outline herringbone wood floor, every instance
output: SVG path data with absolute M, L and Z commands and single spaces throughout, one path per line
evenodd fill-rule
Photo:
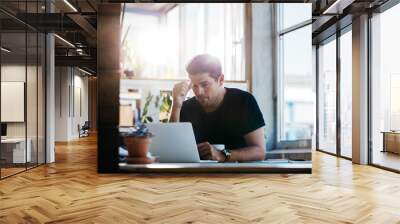
M 313 175 L 307 175 L 248 175 L 221 174 L 217 175 L 131 175 L 123 174 L 99 175 L 96 171 L 96 138 L 90 137 L 79 141 L 56 145 L 56 163 L 40 167 L 7 179 L 0 181 L 0 223 L 174 223 L 374 223 L 400 223 L 400 175 L 368 166 L 352 165 L 349 161 L 337 158 L 321 153 L 313 153 Z

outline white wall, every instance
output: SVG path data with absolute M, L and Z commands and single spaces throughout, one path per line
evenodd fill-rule
M 26 86 L 26 107 L 24 102 L 20 112 L 24 114 L 26 113 L 26 120 L 24 119 L 20 122 L 7 122 L 7 138 L 24 138 L 26 135 L 31 145 L 30 146 L 32 153 L 33 162 L 36 162 L 36 158 L 39 158 L 39 163 L 44 163 L 44 144 L 45 146 L 44 137 L 45 132 L 44 129 L 45 122 L 44 111 L 44 92 L 45 94 L 44 85 L 44 75 L 41 67 L 32 66 L 28 65 L 27 67 L 23 64 L 4 64 L 1 68 L 1 82 L 24 82 Z M 7 108 L 1 108 L 2 112 L 15 113 L 17 111 L 8 111 L 13 109 L 9 107 Z M 22 95 L 24 94 L 24 90 L 20 90 Z M 2 98 L 7 96 L 2 95 Z M 37 152 L 40 155 L 37 157 Z
M 1 80 L 4 81 L 12 81 L 25 82 L 25 76 L 26 70 L 25 72 L 26 67 L 21 65 L 2 65 L 1 70 Z M 23 122 L 14 122 L 10 123 L 7 123 L 7 137 L 25 137 L 25 123 Z M 5 110 L 8 108 L 1 108 L 1 110 Z
M 74 72 L 74 83 L 73 81 L 74 90 L 72 94 L 74 94 L 71 99 L 75 99 L 74 100 L 73 104 L 71 101 L 71 106 L 73 105 L 71 117 L 72 117 L 71 122 L 71 134 L 72 138 L 78 138 L 79 136 L 78 129 L 78 125 L 82 126 L 86 120 L 87 122 L 88 120 L 88 79 L 87 77 L 83 77 L 82 78 L 81 73 L 76 74 L 76 69 Z
M 30 107 L 25 110 L 27 110 L 28 130 L 28 138 L 31 131 L 30 127 L 32 127 L 32 133 L 36 128 L 36 121 L 37 117 L 36 112 L 37 103 L 36 86 L 36 80 L 33 80 L 31 76 L 33 75 L 36 76 L 36 67 L 32 66 L 25 67 L 25 65 L 2 65 L 1 70 L 1 81 L 8 82 L 26 82 L 25 78 L 27 70 L 28 74 L 27 101 L 27 106 Z M 25 122 L 8 122 L 7 129 L 7 133 L 8 137 L 25 137 Z M 6 110 L 9 108 L 1 108 L 1 110 Z
M 82 126 L 88 119 L 88 78 L 83 76 L 83 73 L 74 68 L 68 67 L 56 67 L 55 100 L 55 141 L 70 141 L 79 137 L 78 128 L 78 124 Z
M 69 101 L 69 95 L 68 97 L 70 79 L 69 75 L 69 69 L 66 67 L 56 67 L 55 70 L 55 141 L 68 141 L 68 130 L 69 104 L 68 99 Z
M 2 65 L 1 70 L 1 81 L 4 82 L 22 82 L 26 83 L 25 77 L 26 73 L 26 67 L 21 65 Z M 8 137 L 24 137 L 25 135 L 25 126 L 24 122 L 13 122 L 11 123 L 7 123 L 7 131 Z M 7 110 L 10 108 L 1 108 L 2 112 L 3 110 Z M 32 67 L 28 67 L 28 71 L 32 69 Z M 6 96 L 2 96 L 2 98 L 4 97 Z

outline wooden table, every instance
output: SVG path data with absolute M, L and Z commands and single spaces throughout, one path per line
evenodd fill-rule
M 311 173 L 312 169 L 312 161 L 294 161 L 280 162 L 270 161 L 266 161 L 259 162 L 237 163 L 164 163 L 142 164 L 135 164 L 119 163 L 121 172 L 147 173 Z
M 383 133 L 383 148 L 382 152 L 390 152 L 398 154 L 400 154 L 400 131 L 387 131 L 383 132 L 380 133 Z
M 1 159 L 5 160 L 4 164 L 5 163 L 16 164 L 24 164 L 27 162 L 31 162 L 31 156 L 32 156 L 31 152 L 32 142 L 30 138 L 24 139 L 26 138 L 4 138 L 6 139 L 1 139 L 1 143 L 2 151 Z

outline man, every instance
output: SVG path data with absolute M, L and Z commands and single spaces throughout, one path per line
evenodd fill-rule
M 190 81 L 184 81 L 175 85 L 173 89 L 173 101 L 171 113 L 170 122 L 191 122 L 193 127 L 198 148 L 201 159 L 210 160 L 216 160 L 221 162 L 234 161 L 251 161 L 264 160 L 265 156 L 265 143 L 263 126 L 265 125 L 262 114 L 255 99 L 250 93 L 237 89 L 224 87 L 224 78 L 219 60 L 214 56 L 203 54 L 195 57 L 190 61 L 186 68 Z M 191 88 L 196 96 L 185 101 L 185 97 Z M 225 144 L 225 150 L 218 150 L 212 144 Z

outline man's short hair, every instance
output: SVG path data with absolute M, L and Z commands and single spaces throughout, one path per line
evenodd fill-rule
M 204 73 L 209 73 L 209 75 L 215 79 L 219 79 L 218 78 L 222 73 L 221 64 L 218 58 L 214 56 L 207 54 L 196 55 L 193 59 L 192 58 L 186 67 L 186 71 L 187 71 L 189 75 L 194 75 Z

